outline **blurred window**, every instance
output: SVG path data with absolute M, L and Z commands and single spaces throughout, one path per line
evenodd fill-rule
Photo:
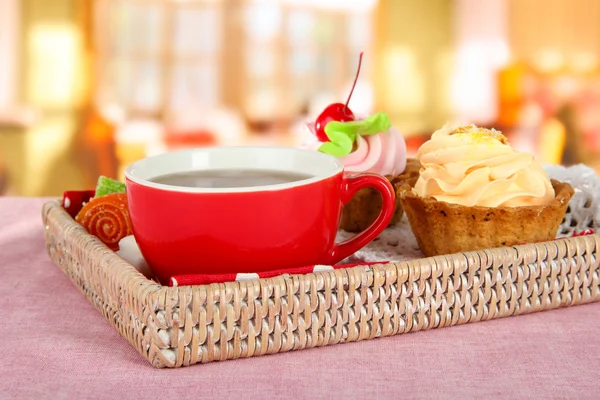
M 347 7 L 343 2 L 336 4 L 329 2 L 285 0 L 277 2 L 247 1 L 244 10 L 246 38 L 244 43 L 245 71 L 246 93 L 243 106 L 247 114 L 256 119 L 268 119 L 276 110 L 280 119 L 292 118 L 306 109 L 315 98 L 327 98 L 343 101 L 355 74 L 359 52 L 367 51 L 367 59 L 375 57 L 370 53 L 372 40 L 371 9 Z M 362 65 L 361 82 L 369 82 L 369 62 Z M 375 2 L 367 2 L 370 8 Z
M 96 102 L 100 105 L 116 104 L 129 113 L 160 115 L 164 110 L 188 104 L 210 107 L 218 104 L 220 92 L 218 85 L 220 79 L 219 66 L 222 24 L 222 1 L 169 2 L 161 1 L 115 0 L 109 1 L 97 0 L 95 13 L 96 63 Z
M 292 117 L 305 109 L 312 98 L 319 96 L 339 97 L 353 80 L 359 51 L 369 52 L 372 38 L 370 10 L 361 9 L 352 13 L 342 4 L 325 7 L 316 1 L 191 0 L 187 1 L 131 0 L 95 0 L 96 78 L 96 101 L 98 105 L 119 105 L 127 113 L 139 113 L 161 117 L 165 111 L 187 106 L 211 109 L 225 102 L 255 119 Z M 361 75 L 361 81 L 368 82 L 368 62 Z

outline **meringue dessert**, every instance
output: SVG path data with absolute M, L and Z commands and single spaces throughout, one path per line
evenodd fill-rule
M 423 144 L 418 151 L 417 159 L 421 164 L 419 175 L 408 180 L 398 188 L 398 194 L 412 230 L 423 253 L 429 256 L 551 240 L 555 238 L 573 192 L 569 184 L 550 180 L 540 164 L 536 162 L 532 154 L 517 152 L 510 146 L 506 137 L 496 130 L 481 128 L 471 125 L 452 128 L 447 125 L 433 134 L 430 140 Z

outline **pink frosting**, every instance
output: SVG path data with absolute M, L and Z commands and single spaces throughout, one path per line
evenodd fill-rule
M 365 136 L 359 136 L 356 150 L 341 159 L 344 165 L 345 171 L 358 173 L 365 172 L 370 172 L 382 175 L 396 175 L 400 174 L 405 170 L 406 164 L 407 151 L 405 139 L 402 135 L 394 126 L 384 132 L 375 135 Z M 317 140 L 314 128 L 314 124 L 306 124 L 312 135 L 311 139 L 301 147 L 317 150 L 322 143 Z

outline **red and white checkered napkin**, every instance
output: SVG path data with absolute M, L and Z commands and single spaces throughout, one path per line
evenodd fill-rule
M 385 264 L 389 261 L 379 261 L 377 262 L 365 262 L 361 263 L 337 265 L 333 266 L 319 265 L 310 266 L 288 269 L 275 270 L 256 273 L 240 273 L 218 274 L 199 274 L 179 275 L 171 277 L 169 284 L 172 287 L 182 286 L 201 285 L 216 283 L 220 283 L 249 280 L 263 278 L 268 278 L 288 274 L 307 274 L 315 272 L 326 271 L 345 268 L 349 268 L 357 266 L 367 266 L 379 264 Z
M 596 232 L 592 229 L 585 229 L 584 231 L 578 232 L 574 232 L 571 236 L 571 237 L 575 237 L 589 235 L 593 234 Z

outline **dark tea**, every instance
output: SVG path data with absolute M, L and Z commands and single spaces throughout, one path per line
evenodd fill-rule
M 229 169 L 225 170 L 210 170 L 192 171 L 163 175 L 150 179 L 150 181 L 161 184 L 184 187 L 209 188 L 223 188 L 252 187 L 281 184 L 289 183 L 312 178 L 312 176 L 304 173 L 272 170 L 244 170 Z

